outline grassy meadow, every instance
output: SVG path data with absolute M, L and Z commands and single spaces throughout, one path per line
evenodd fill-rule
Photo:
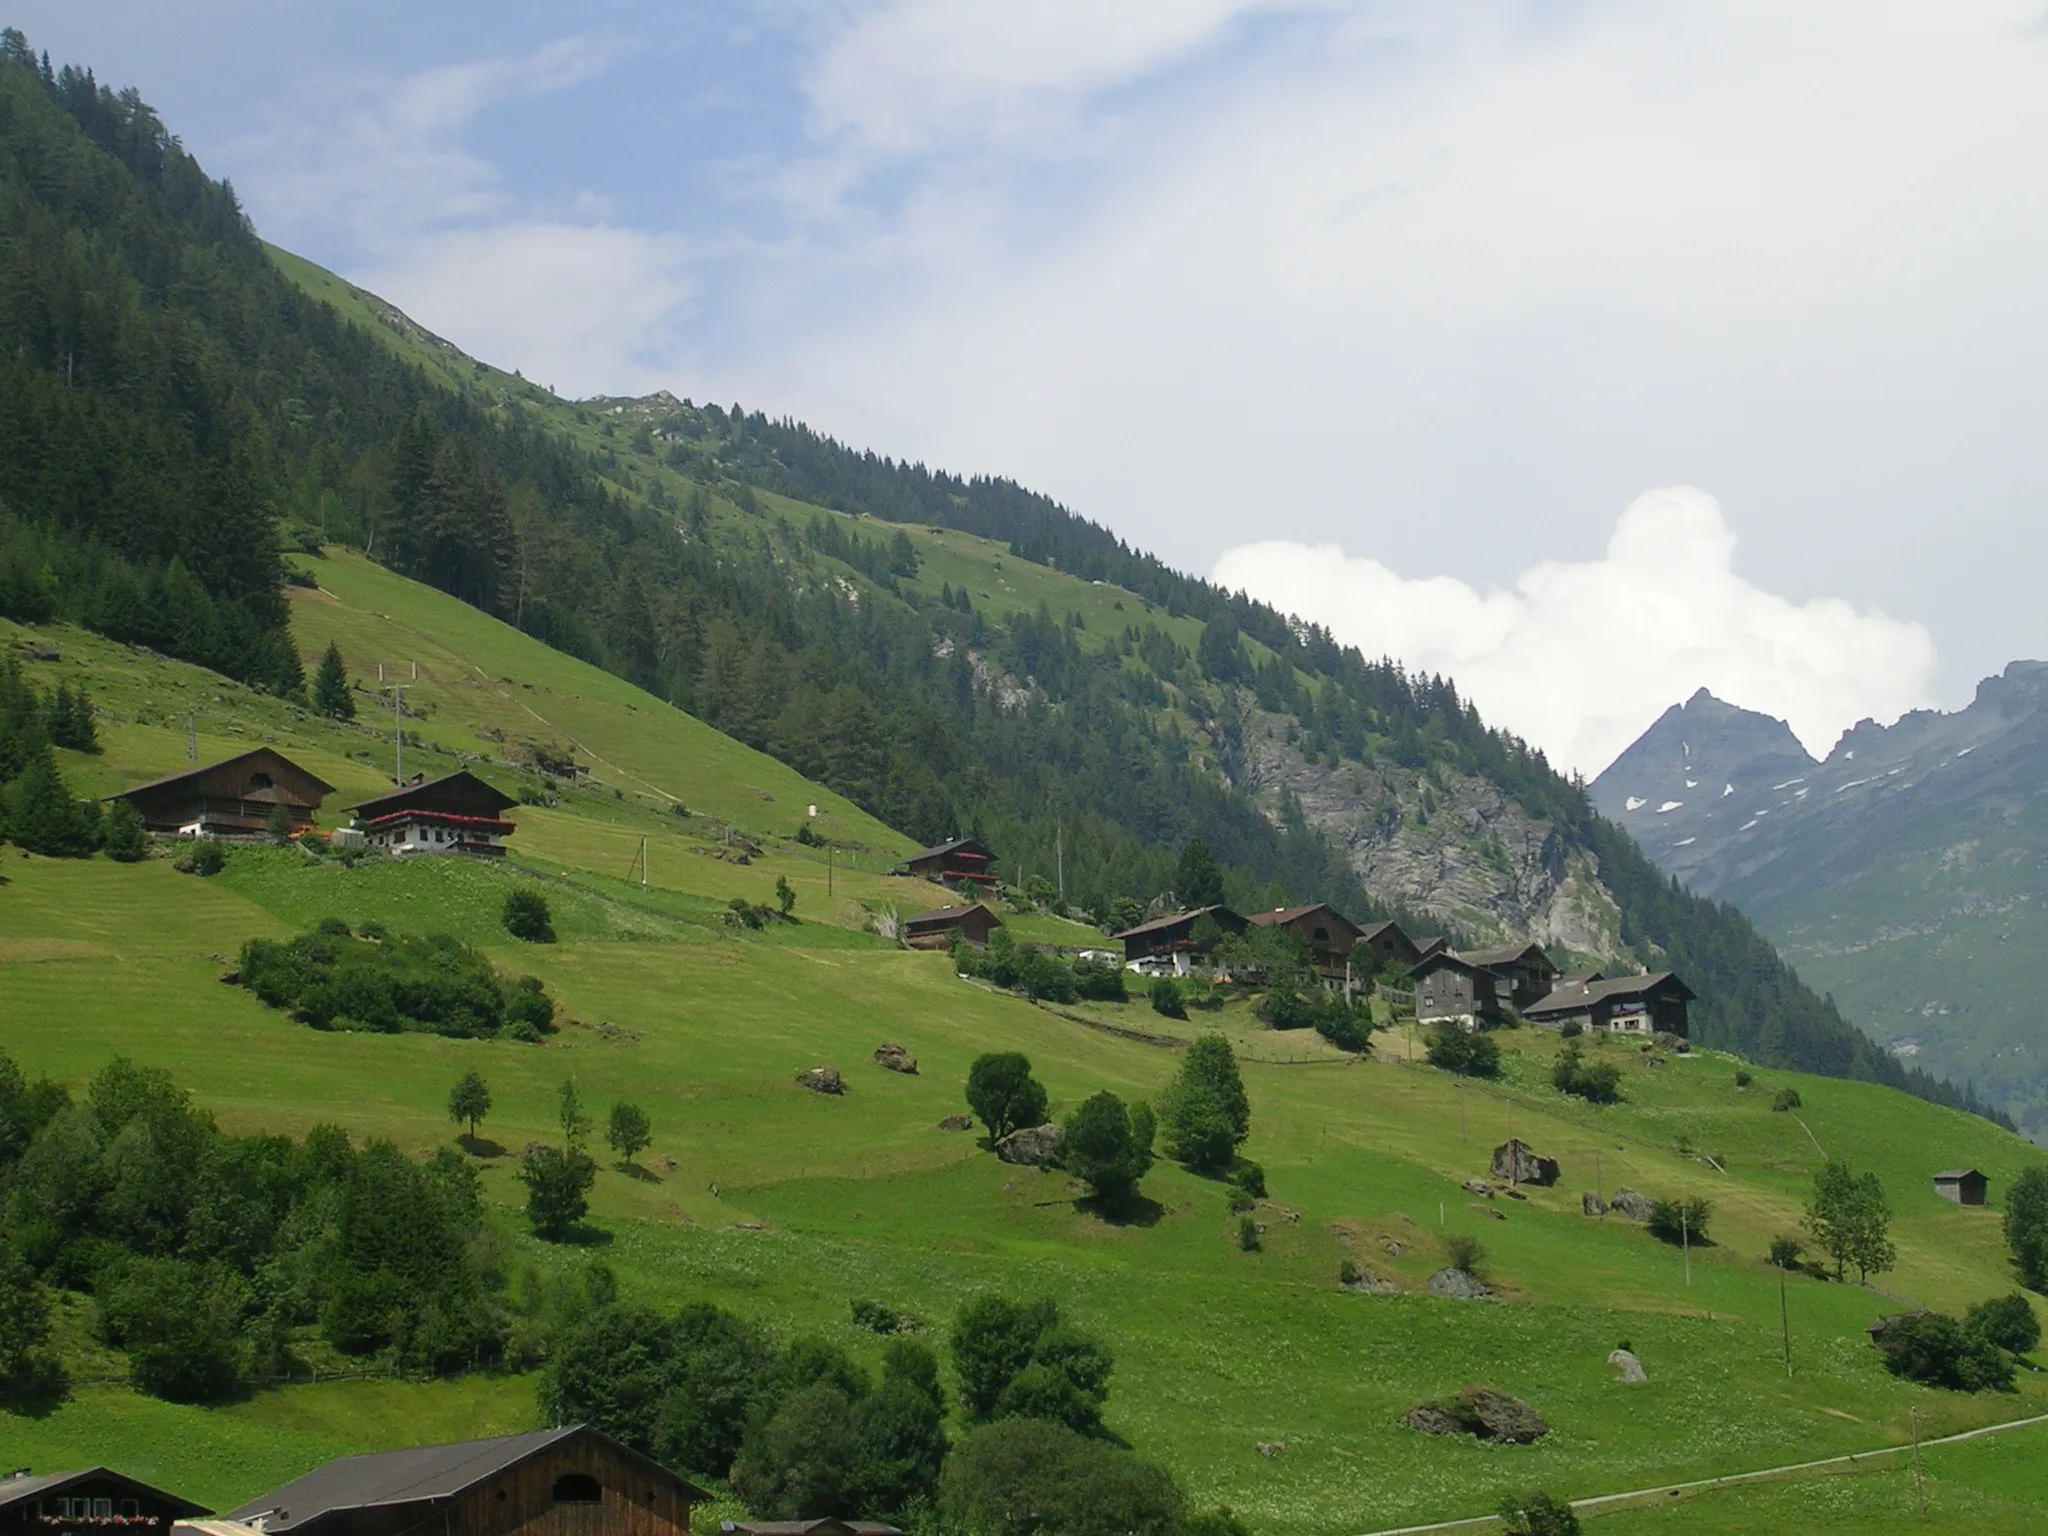
M 214 879 L 178 874 L 164 855 L 134 866 L 0 854 L 0 1045 L 28 1069 L 78 1085 L 116 1053 L 169 1069 L 229 1130 L 302 1132 L 326 1121 L 422 1155 L 453 1140 L 447 1088 L 473 1066 L 496 1101 L 472 1151 L 522 1266 L 568 1271 L 599 1258 L 633 1299 L 661 1306 L 711 1298 L 788 1333 L 819 1331 L 873 1362 L 879 1342 L 850 1326 L 849 1301 L 879 1298 L 939 1326 L 975 1292 L 1048 1293 L 1116 1352 L 1110 1426 L 1172 1469 L 1201 1504 L 1229 1503 L 1261 1536 L 1351 1532 L 1484 1512 L 1526 1485 L 1580 1497 L 1872 1449 L 1989 1423 L 2048 1411 L 2048 1381 L 2025 1370 L 2016 1394 L 1957 1395 L 1894 1381 L 1862 1334 L 1874 1317 L 1921 1303 L 1953 1310 L 2011 1289 L 1995 1204 L 2035 1149 L 1986 1123 L 1873 1087 L 1768 1071 L 1737 1087 L 1737 1062 L 1708 1052 L 1656 1060 L 1619 1041 L 1589 1047 L 1622 1067 L 1624 1104 L 1595 1109 L 1549 1088 L 1554 1036 L 1510 1032 L 1502 1081 L 1464 1084 L 1421 1064 L 1404 1029 L 1382 1030 L 1367 1061 L 1264 1029 L 1239 1007 L 1167 1022 L 1140 1001 L 1046 1009 L 959 979 L 944 954 L 906 952 L 868 932 L 874 911 L 939 905 L 943 892 L 883 873 L 909 843 L 844 802 L 649 696 L 355 557 L 306 561 L 319 587 L 293 590 L 295 631 L 309 660 L 334 641 L 359 680 L 418 663 L 407 765 L 432 773 L 466 761 L 510 790 L 540 779 L 511 760 L 523 744 L 571 750 L 590 771 L 549 806 L 521 805 L 509 860 L 327 863 L 293 849 L 238 849 Z M 13 1466 L 108 1461 L 225 1508 L 338 1453 L 500 1432 L 536 1422 L 533 1377 L 487 1373 L 445 1382 L 341 1381 L 266 1390 L 218 1410 L 179 1408 L 94 1382 L 43 1417 L 0 1417 L 0 1453 Z M 1135 1219 L 1103 1221 L 1060 1175 L 1010 1168 L 940 1121 L 960 1111 L 968 1064 L 982 1050 L 1025 1050 L 1061 1112 L 1098 1090 L 1156 1096 L 1177 1065 L 1175 1042 L 1216 1028 L 1238 1045 L 1255 1116 L 1248 1151 L 1268 1172 L 1261 1250 L 1241 1252 L 1223 1185 L 1160 1164 Z M 542 1045 L 312 1031 L 217 980 L 247 938 L 285 936 L 329 915 L 460 937 L 555 995 L 561 1028 Z M 63 762 L 94 793 L 181 767 L 192 720 L 202 762 L 268 739 L 338 786 L 321 820 L 389 784 L 389 713 L 339 727 L 196 670 L 65 630 L 35 679 L 85 681 L 101 706 L 105 754 Z M 1914 1493 L 1897 1457 L 1851 1474 L 1708 1492 L 1597 1516 L 1611 1531 L 1866 1530 L 1905 1522 Z M 555 1091 L 570 1079 L 599 1111 L 624 1098 L 648 1111 L 655 1140 L 634 1169 L 603 1168 L 585 1242 L 551 1247 L 527 1236 L 512 1168 L 518 1149 L 553 1132 Z M 1798 1274 L 1787 1287 L 1794 1373 L 1782 1361 L 1779 1276 L 1761 1258 L 1772 1235 L 1793 1231 L 1822 1151 L 1881 1174 L 1895 1211 L 1900 1264 L 1871 1289 Z M 1928 1453 L 1929 1529 L 2017 1531 L 2040 1505 L 2039 1430 Z M 1477 1382 L 1526 1398 L 1554 1431 L 1526 1449 L 1429 1438 L 1401 1426 L 1408 1406 Z M 1710 1241 L 1686 1256 L 1626 1220 L 1582 1215 L 1581 1190 L 1710 1198 Z M 1510 1132 L 1563 1164 L 1559 1186 L 1487 1201 L 1464 1189 Z M 1495 1298 L 1461 1303 L 1424 1294 L 1451 1231 L 1478 1237 Z M 541 879 L 561 942 L 523 945 L 498 924 L 505 892 Z M 770 901 L 778 875 L 798 890 L 797 923 L 745 932 L 724 920 L 728 900 Z M 1933 1196 L 1929 1174 L 1961 1163 L 1992 1175 L 1993 1209 L 1958 1210 Z M 1021 938 L 1085 944 L 1091 930 L 1043 916 L 1013 919 Z M 1605 1358 L 1624 1339 L 1646 1362 L 1648 1384 L 1617 1385 Z M 809 1094 L 795 1075 L 823 1063 L 846 1075 L 843 1097 Z M 835 862 L 790 836 L 815 803 Z M 1363 1295 L 1335 1283 L 1348 1258 L 1393 1288 Z M 916 1053 L 915 1077 L 872 1063 L 884 1041 Z M 725 857 L 729 829 L 762 849 L 744 865 Z M 1779 1087 L 1803 1096 L 1796 1115 L 1771 1110 Z

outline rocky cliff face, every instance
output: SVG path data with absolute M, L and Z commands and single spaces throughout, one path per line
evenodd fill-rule
M 1619 909 L 1600 881 L 1597 863 L 1588 851 L 1570 849 L 1548 824 L 1532 819 L 1492 783 L 1445 770 L 1417 771 L 1382 761 L 1366 765 L 1310 763 L 1290 738 L 1292 723 L 1283 715 L 1249 714 L 1231 764 L 1233 775 L 1277 817 L 1290 793 L 1308 822 L 1346 849 L 1352 868 L 1370 894 L 1456 925 L 1488 940 L 1530 939 L 1615 965 L 1633 963 L 1620 938 Z

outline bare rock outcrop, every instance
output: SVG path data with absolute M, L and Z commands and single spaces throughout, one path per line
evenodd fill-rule
M 1654 1204 L 1650 1198 L 1627 1187 L 1620 1188 L 1609 1202 L 1609 1208 L 1637 1221 L 1648 1222 Z
M 899 1044 L 884 1043 L 873 1052 L 874 1061 L 888 1070 L 908 1075 L 916 1075 L 918 1071 L 917 1059 L 907 1048 Z
M 1530 1405 L 1501 1391 L 1485 1387 L 1468 1387 L 1449 1399 L 1415 1405 L 1403 1418 L 1407 1426 L 1429 1434 L 1469 1433 L 1480 1439 L 1503 1444 L 1529 1444 L 1549 1433 L 1549 1425 Z
M 1547 1187 L 1556 1184 L 1560 1170 L 1556 1160 L 1540 1156 L 1527 1144 L 1515 1137 L 1493 1150 L 1491 1173 L 1495 1179 Z
M 1428 1295 L 1451 1299 L 1480 1299 L 1492 1294 L 1491 1289 L 1468 1270 L 1457 1268 L 1445 1268 L 1432 1273 L 1427 1282 Z
M 1021 1166 L 1044 1166 L 1055 1158 L 1063 1129 L 1054 1123 L 1014 1131 L 994 1144 L 994 1152 L 1003 1162 Z
M 817 1066 L 797 1073 L 795 1081 L 800 1085 L 816 1093 L 831 1095 L 838 1095 L 844 1093 L 844 1086 L 838 1069 L 827 1066 Z

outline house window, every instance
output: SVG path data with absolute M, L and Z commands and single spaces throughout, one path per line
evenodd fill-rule
M 121 1503 L 120 1512 L 122 1516 L 133 1518 L 140 1514 L 138 1501 L 133 1499 L 123 1499 Z
M 553 1486 L 553 1496 L 556 1503 L 599 1503 L 602 1498 L 602 1490 L 596 1478 L 585 1473 L 569 1473 L 557 1478 Z

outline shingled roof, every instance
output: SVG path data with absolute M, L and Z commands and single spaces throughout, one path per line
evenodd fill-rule
M 423 1503 L 453 1497 L 553 1447 L 582 1436 L 599 1436 L 597 1431 L 578 1425 L 473 1441 L 354 1456 L 335 1460 L 229 1513 L 230 1519 L 257 1522 L 268 1536 L 290 1531 L 331 1511 Z M 613 1443 L 616 1454 L 636 1462 L 646 1460 L 637 1453 Z M 692 1503 L 707 1500 L 710 1495 L 685 1482 Z M 647 1466 L 666 1478 L 675 1476 L 650 1461 Z

